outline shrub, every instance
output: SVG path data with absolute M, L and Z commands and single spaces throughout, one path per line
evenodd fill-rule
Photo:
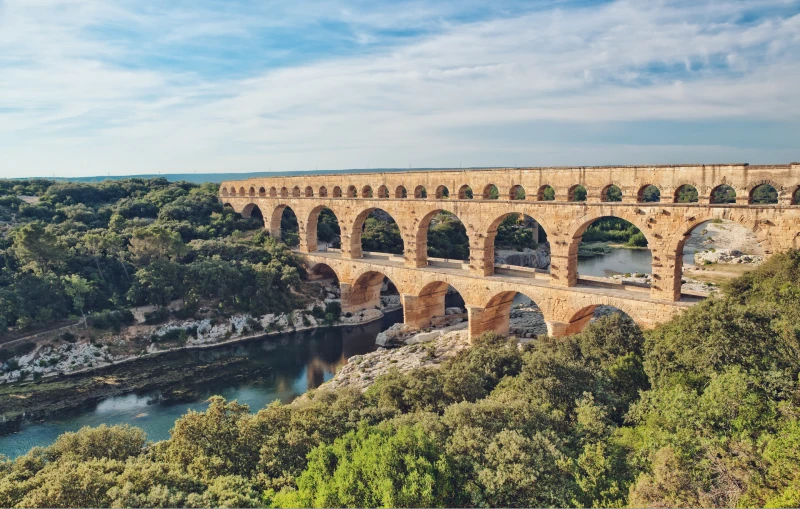
M 150 325 L 162 323 L 168 319 L 170 315 L 169 309 L 165 307 L 159 307 L 151 312 L 145 313 L 145 323 Z

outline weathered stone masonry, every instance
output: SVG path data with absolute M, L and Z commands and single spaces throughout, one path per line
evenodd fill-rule
M 652 326 L 667 319 L 691 303 L 681 295 L 682 253 L 684 243 L 697 224 L 716 218 L 731 220 L 752 229 L 768 254 L 800 246 L 800 206 L 791 204 L 800 187 L 800 164 L 765 166 L 734 165 L 625 167 L 535 168 L 422 171 L 256 178 L 222 183 L 219 198 L 247 217 L 257 205 L 271 234 L 279 237 L 282 210 L 290 206 L 298 218 L 301 252 L 308 253 L 310 269 L 321 262 L 335 270 L 345 291 L 344 306 L 351 310 L 373 306 L 380 273 L 389 277 L 401 292 L 407 321 L 422 325 L 443 312 L 444 282 L 457 288 L 468 304 L 471 333 L 507 329 L 510 300 L 516 290 L 531 297 L 542 309 L 552 334 L 558 335 L 578 330 L 588 321 L 594 304 L 611 304 L 627 312 L 644 326 Z M 594 220 L 606 216 L 622 218 L 637 226 L 646 236 L 652 255 L 653 284 L 648 294 L 640 291 L 596 288 L 578 278 L 577 255 L 583 232 Z M 552 257 L 550 276 L 537 275 L 536 280 L 494 274 L 494 240 L 499 223 L 510 213 L 522 213 L 536 219 L 548 235 Z M 467 270 L 455 270 L 427 260 L 427 230 L 431 217 L 444 209 L 457 215 L 466 228 L 470 243 L 470 258 Z M 406 250 L 402 259 L 380 261 L 362 257 L 361 232 L 365 218 L 378 207 L 397 220 Z M 321 209 L 330 208 L 340 221 L 342 253 L 317 253 L 316 225 Z M 768 183 L 778 191 L 778 205 L 752 205 L 753 190 Z M 729 185 L 736 191 L 736 204 L 711 204 L 713 192 L 720 185 Z M 681 186 L 692 185 L 699 194 L 699 203 L 674 203 Z M 650 184 L 660 189 L 661 202 L 642 203 L 643 190 Z M 603 201 L 611 184 L 622 190 L 622 202 Z M 587 189 L 587 202 L 569 201 L 577 184 Z M 543 190 L 549 185 L 555 192 L 555 201 L 543 201 Z M 500 200 L 487 200 L 492 184 L 499 190 Z M 525 190 L 525 200 L 514 199 L 520 186 Z M 466 198 L 469 187 L 475 198 Z M 372 271 L 372 278 L 358 279 Z

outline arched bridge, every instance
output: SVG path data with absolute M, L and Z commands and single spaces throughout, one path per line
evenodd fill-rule
M 313 275 L 323 265 L 336 273 L 342 287 L 343 309 L 352 311 L 376 306 L 383 275 L 390 277 L 400 291 L 406 321 L 422 326 L 444 312 L 444 294 L 450 284 L 460 292 L 468 308 L 472 335 L 488 330 L 507 331 L 511 300 L 516 291 L 528 296 L 540 306 L 552 336 L 579 331 L 590 318 L 594 306 L 601 304 L 619 307 L 644 327 L 655 326 L 699 300 L 681 293 L 683 246 L 695 227 L 711 219 L 731 220 L 753 231 L 767 254 L 800 246 L 800 162 L 787 165 L 702 165 L 682 166 L 476 169 L 267 177 L 225 182 L 220 186 L 220 199 L 247 217 L 258 207 L 272 236 L 280 236 L 280 219 L 285 207 L 291 207 L 298 219 L 300 245 Z M 644 233 L 651 251 L 653 283 L 649 288 L 626 286 L 578 276 L 578 250 L 584 231 L 594 220 L 610 216 L 630 221 Z M 548 237 L 551 253 L 550 274 L 508 267 L 494 270 L 494 241 L 500 221 L 514 212 L 535 218 Z M 465 226 L 471 248 L 468 264 L 427 258 L 427 233 L 431 217 L 444 210 L 454 213 Z M 403 257 L 361 252 L 361 232 L 367 216 L 378 208 L 390 214 L 398 224 L 404 244 Z M 318 251 L 317 222 L 322 209 L 328 208 L 336 214 L 341 230 L 342 251 Z M 760 187 L 769 186 L 776 203 L 754 203 Z M 727 203 L 714 203 L 723 185 Z M 585 201 L 574 201 L 580 192 L 585 192 Z M 500 199 L 490 199 L 494 188 Z M 687 204 L 685 196 L 696 197 Z

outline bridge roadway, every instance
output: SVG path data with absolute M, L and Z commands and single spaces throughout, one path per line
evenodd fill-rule
M 405 266 L 403 257 L 365 252 L 360 259 L 346 259 L 337 251 L 325 251 L 301 255 L 306 259 L 311 277 L 328 277 L 332 271 L 337 277 L 342 290 L 343 312 L 354 312 L 379 306 L 380 292 L 385 276 L 393 282 L 400 294 L 406 323 L 422 328 L 430 325 L 432 318 L 445 315 L 445 296 L 448 286 L 454 287 L 464 299 L 468 312 L 470 337 L 489 330 L 507 334 L 512 301 L 517 291 L 533 300 L 541 309 L 550 336 L 560 336 L 580 331 L 590 320 L 596 305 L 613 306 L 625 312 L 643 328 L 650 328 L 666 320 L 700 300 L 699 297 L 684 295 L 679 301 L 665 302 L 651 298 L 647 288 L 626 288 L 621 285 L 603 284 L 599 278 L 580 278 L 577 285 L 570 287 L 550 286 L 549 275 L 531 270 L 514 270 L 517 274 L 494 274 L 490 276 L 480 276 L 463 269 L 462 263 L 433 260 L 427 266 L 415 268 Z

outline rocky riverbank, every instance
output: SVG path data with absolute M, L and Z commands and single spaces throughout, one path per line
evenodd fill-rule
M 4 371 L 0 376 L 0 384 L 85 372 L 142 358 L 185 349 L 212 347 L 263 336 L 330 326 L 349 326 L 367 323 L 381 318 L 384 313 L 401 307 L 399 296 L 390 295 L 381 298 L 381 309 L 369 309 L 353 314 L 345 314 L 332 321 L 323 313 L 330 303 L 339 303 L 338 295 L 326 290 L 324 300 L 313 301 L 305 307 L 288 313 L 269 314 L 255 317 L 247 314 L 238 314 L 225 318 L 213 318 L 174 320 L 162 325 L 149 325 L 138 323 L 125 328 L 118 333 L 96 338 L 93 331 L 76 327 L 74 332 L 54 338 L 50 341 L 38 343 L 30 352 L 11 358 L 4 363 Z
M 433 368 L 453 357 L 459 352 L 468 348 L 470 344 L 465 324 L 458 324 L 447 330 L 436 331 L 433 335 L 426 333 L 424 338 L 401 347 L 388 349 L 383 349 L 364 355 L 357 355 L 350 358 L 347 363 L 331 380 L 320 386 L 320 390 L 352 387 L 364 391 L 379 377 L 394 369 L 405 372 L 418 368 Z

